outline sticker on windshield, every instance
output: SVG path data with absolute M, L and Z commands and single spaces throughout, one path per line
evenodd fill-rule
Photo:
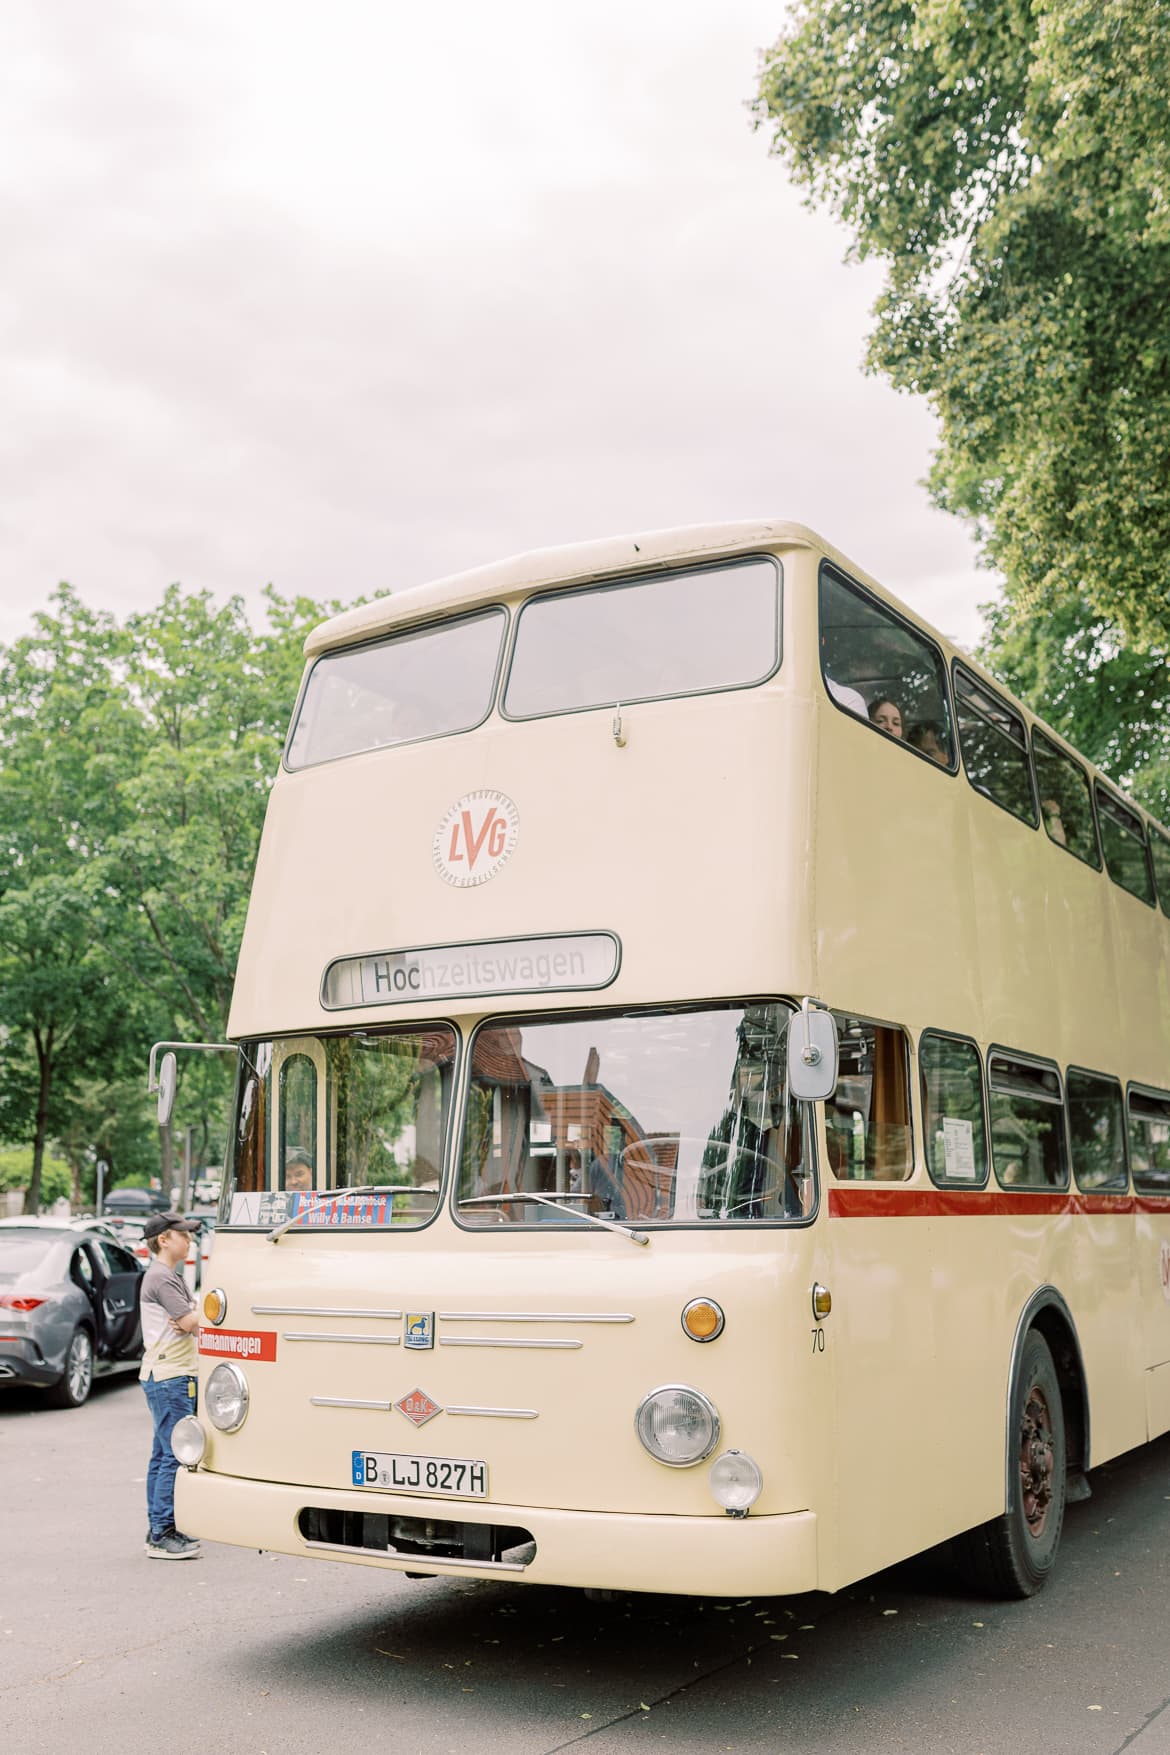
M 332 1197 L 321 1193 L 293 1193 L 278 1191 L 233 1194 L 231 1205 L 231 1223 L 235 1225 L 276 1226 L 295 1218 L 306 1229 L 313 1228 L 391 1224 L 393 1214 L 393 1194 L 366 1192 L 358 1189 L 349 1193 Z

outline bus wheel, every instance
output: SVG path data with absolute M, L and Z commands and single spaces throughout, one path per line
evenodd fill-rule
M 1055 1563 L 1065 1511 L 1067 1454 L 1061 1394 L 1051 1353 L 1041 1333 L 1032 1329 L 1024 1342 L 1011 1411 L 1009 1511 L 961 1537 L 957 1545 L 961 1568 L 976 1589 L 997 1597 L 1026 1597 L 1035 1594 L 1045 1583 Z

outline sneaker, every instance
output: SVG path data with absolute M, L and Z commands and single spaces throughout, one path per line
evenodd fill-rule
M 145 1550 L 148 1557 L 173 1560 L 201 1557 L 201 1549 L 198 1543 L 172 1530 L 158 1537 L 150 1537 Z

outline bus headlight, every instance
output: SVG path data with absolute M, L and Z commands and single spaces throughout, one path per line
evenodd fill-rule
M 744 1515 L 759 1497 L 762 1490 L 762 1472 L 750 1454 L 736 1450 L 729 1450 L 715 1460 L 709 1474 L 709 1487 L 716 1502 L 732 1515 Z
M 219 1431 L 230 1432 L 240 1428 L 247 1416 L 250 1397 L 247 1381 L 241 1369 L 234 1364 L 222 1363 L 211 1372 L 204 1393 L 204 1407 L 211 1422 Z
M 206 1435 L 200 1422 L 195 1416 L 187 1415 L 178 1421 L 171 1433 L 171 1448 L 178 1461 L 186 1467 L 193 1468 L 200 1462 L 206 1449 Z
M 714 1404 L 700 1392 L 687 1386 L 667 1385 L 654 1390 L 643 1399 L 636 1413 L 635 1426 L 640 1442 L 651 1456 L 668 1466 L 688 1467 L 703 1460 L 719 1442 L 720 1420 Z

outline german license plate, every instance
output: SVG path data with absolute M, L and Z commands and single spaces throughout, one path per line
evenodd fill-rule
M 487 1493 L 487 1466 L 485 1461 L 413 1455 L 402 1453 L 371 1453 L 354 1450 L 351 1454 L 353 1486 L 357 1486 L 442 1496 L 484 1498 Z

